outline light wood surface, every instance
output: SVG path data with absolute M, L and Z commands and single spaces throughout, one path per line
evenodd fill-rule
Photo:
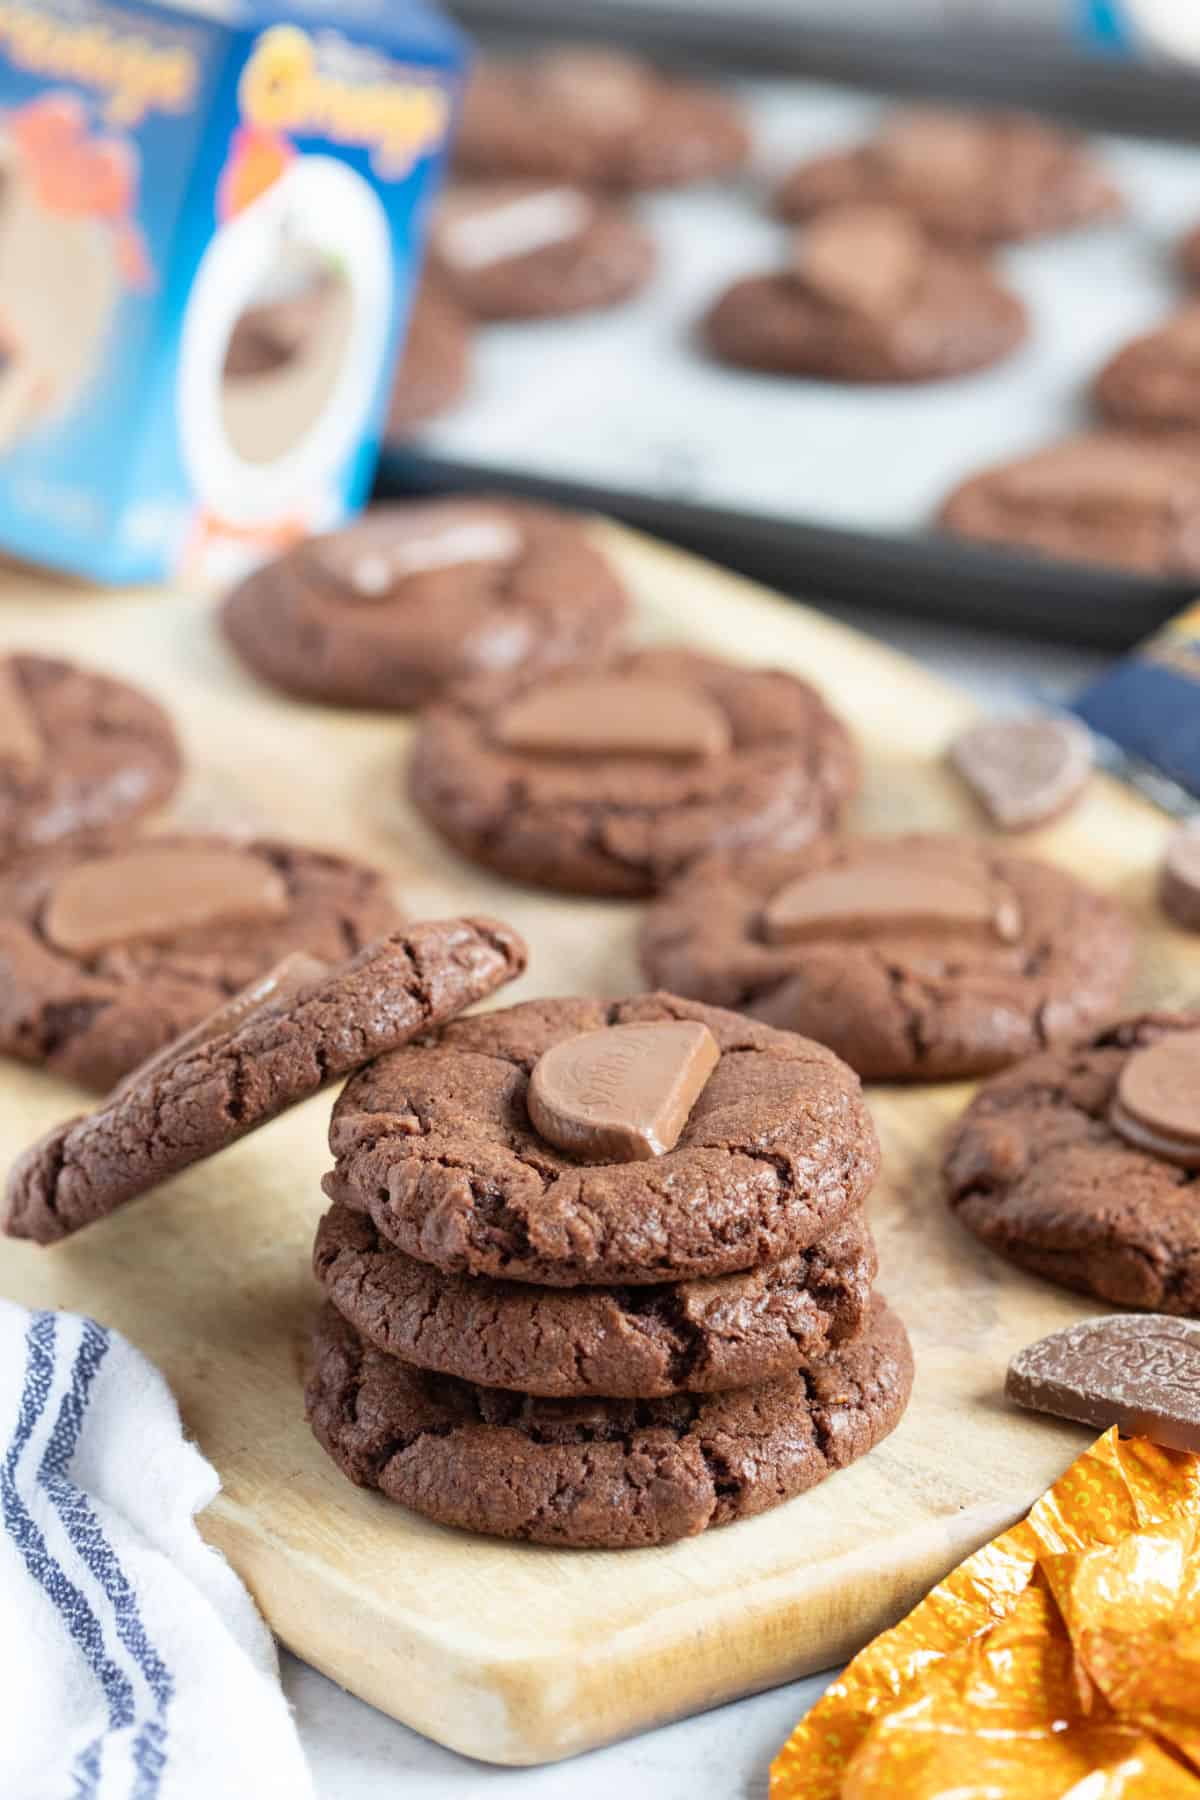
M 346 1483 L 310 1437 L 300 1402 L 306 1331 L 315 1300 L 307 1258 L 321 1203 L 329 1097 L 321 1097 L 107 1222 L 50 1251 L 0 1244 L 0 1292 L 36 1305 L 82 1309 L 125 1332 L 163 1368 L 223 1487 L 201 1524 L 246 1580 L 279 1637 L 309 1662 L 387 1712 L 459 1750 L 502 1763 L 546 1761 L 838 1661 L 903 1612 L 949 1566 L 1024 1511 L 1073 1456 L 1087 1434 L 1010 1410 L 1001 1398 L 1004 1366 L 1015 1347 L 1095 1308 L 1005 1268 L 948 1219 L 935 1179 L 940 1138 L 968 1092 L 962 1085 L 871 1093 L 886 1157 L 871 1209 L 882 1261 L 881 1285 L 910 1326 L 919 1366 L 913 1402 L 901 1428 L 869 1458 L 771 1515 L 659 1551 L 571 1554 L 448 1533 Z M 635 991 L 635 906 L 555 898 L 503 884 L 453 857 L 419 824 L 402 799 L 405 722 L 291 704 L 252 685 L 221 646 L 205 603 L 161 595 L 107 596 L 10 570 L 0 577 L 0 646 L 56 649 L 143 682 L 174 710 L 194 769 L 171 821 L 204 827 L 269 828 L 386 863 L 415 914 L 486 908 L 515 922 L 533 945 L 531 972 L 508 994 Z M 899 656 L 737 578 L 611 527 L 596 526 L 640 596 L 644 636 L 685 638 L 737 658 L 791 667 L 816 679 L 858 732 L 869 762 L 859 821 L 872 828 L 980 826 L 938 756 L 971 704 Z M 1155 913 L 1150 888 L 1166 822 L 1141 800 L 1100 779 L 1071 817 L 1025 842 L 1122 896 L 1143 925 L 1138 1001 L 1161 1000 L 1200 989 L 1200 942 L 1168 929 Z M 0 1128 L 9 1153 L 79 1104 L 73 1091 L 35 1071 L 0 1067 Z

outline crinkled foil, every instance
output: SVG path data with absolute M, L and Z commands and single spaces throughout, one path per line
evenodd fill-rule
M 1200 1457 L 1111 1432 L 1094 1442 L 1018 1524 L 957 1567 L 904 1621 L 869 1644 L 794 1731 L 771 1768 L 770 1800 L 1084 1800 L 1200 1800 Z

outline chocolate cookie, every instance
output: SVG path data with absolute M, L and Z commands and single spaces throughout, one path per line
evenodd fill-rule
M 1130 1019 L 1085 1043 L 1037 1056 L 986 1083 L 969 1106 L 950 1139 L 945 1168 L 951 1207 L 965 1226 L 1006 1259 L 1065 1287 L 1115 1303 L 1167 1313 L 1200 1315 L 1200 1218 L 1194 1186 L 1200 1155 L 1193 1133 L 1200 1114 L 1200 1013 L 1161 1012 Z
M 511 180 L 459 184 L 440 201 L 433 223 L 430 254 L 441 283 L 471 315 L 490 320 L 555 317 L 607 307 L 627 298 L 645 286 L 656 264 L 654 244 L 625 205 L 580 187 Z
M 1014 112 L 968 113 L 928 108 L 894 115 L 871 142 L 804 162 L 784 179 L 775 196 L 776 211 L 787 220 L 803 220 L 834 205 L 867 201 L 903 207 L 943 240 L 967 244 L 986 244 L 1023 239 L 1116 217 L 1123 211 L 1120 196 L 1093 160 L 1081 137 L 1028 115 Z
M 351 1481 L 368 1486 L 442 1524 L 524 1541 L 611 1549 L 663 1544 L 760 1513 L 811 1488 L 872 1450 L 899 1422 L 912 1389 L 912 1355 L 903 1326 L 885 1305 L 876 1299 L 866 1332 L 802 1375 L 717 1395 L 681 1394 L 659 1399 L 536 1399 L 420 1371 L 367 1345 L 333 1307 L 324 1309 L 315 1332 L 313 1367 L 305 1395 L 314 1435 Z
M 1105 564 L 1155 576 L 1190 579 L 1200 574 L 1200 438 L 1157 437 L 1113 430 L 1085 434 L 974 475 L 951 493 L 938 514 L 941 527 L 956 535 L 997 546 L 1085 563 Z
M 18 855 L 76 837 L 112 831 L 128 825 L 167 801 L 178 785 L 183 762 L 168 716 L 148 697 L 124 683 L 56 659 L 28 653 L 0 657 L 0 865 Z
M 1180 271 L 1188 281 L 1200 285 L 1200 224 L 1187 232 L 1180 241 L 1177 250 L 1177 260 Z
M 820 844 L 797 854 L 763 853 L 707 858 L 688 871 L 644 918 L 641 940 L 642 963 L 650 980 L 710 1004 L 731 1007 L 826 1043 L 868 1079 L 938 1080 L 987 1072 L 1091 1028 L 1118 1004 L 1133 960 L 1133 930 L 1117 905 L 1058 869 L 1009 855 L 982 841 L 936 836 L 909 836 Z
M 912 382 L 950 377 L 988 366 L 1010 353 L 1027 334 L 1026 309 L 975 252 L 940 245 L 916 219 L 893 207 L 863 204 L 839 207 L 822 214 L 795 242 L 789 264 L 780 271 L 739 280 L 719 298 L 704 320 L 702 330 L 712 351 L 724 361 L 760 370 L 856 382 Z
M 141 839 L 131 844 L 49 852 L 0 872 L 0 1052 L 46 1066 L 67 1078 L 101 1092 L 294 950 L 339 963 L 370 939 L 395 926 L 402 915 L 381 872 L 341 857 L 277 842 L 176 835 Z
M 336 1104 L 329 1138 L 337 1165 L 324 1184 L 329 1197 L 370 1215 L 381 1234 L 408 1254 L 444 1270 L 556 1286 L 660 1283 L 753 1269 L 809 1249 L 862 1201 L 878 1170 L 878 1145 L 856 1076 L 826 1048 L 728 1013 L 660 994 L 609 1003 L 586 999 L 539 1000 L 456 1023 L 435 1040 L 378 1062 L 349 1085 Z M 671 1149 L 632 1160 L 601 1150 L 592 1161 L 564 1152 L 533 1127 L 527 1105 L 539 1062 L 581 1034 L 672 1020 L 704 1025 L 721 1053 Z M 600 1094 L 612 1090 L 611 1068 L 593 1083 Z M 614 1033 L 614 1062 L 625 1047 Z
M 222 616 L 225 633 L 250 668 L 269 683 L 305 698 L 339 705 L 407 708 L 425 704 L 453 682 L 479 673 L 537 670 L 596 659 L 616 647 L 628 606 L 621 582 L 574 517 L 545 507 L 488 497 L 408 502 L 379 507 L 339 531 L 305 541 L 249 576 L 227 599 Z
M 1200 431 L 1200 303 L 1184 309 L 1159 328 L 1133 340 L 1111 358 L 1095 380 L 1095 396 L 1101 411 L 1117 426 L 1135 429 Z
M 795 849 L 833 828 L 857 786 L 859 765 L 847 731 L 809 684 L 785 672 L 738 667 L 691 650 L 668 647 L 638 651 L 589 674 L 567 671 L 541 677 L 522 673 L 463 686 L 425 714 L 414 742 L 410 775 L 412 797 L 420 810 L 464 855 L 517 880 L 581 893 L 634 897 L 654 892 L 704 849 L 746 849 L 764 841 Z
M 427 274 L 419 285 L 408 320 L 402 353 L 394 376 L 385 435 L 392 440 L 403 439 L 416 428 L 452 409 L 464 395 L 470 377 L 471 329 L 468 315 L 437 278 Z
M 3 1224 L 7 1234 L 50 1244 L 107 1215 L 172 1176 L 221 1150 L 327 1084 L 451 1017 L 522 972 L 525 948 L 512 930 L 489 919 L 460 919 L 404 926 L 335 969 L 299 952 L 130 1076 L 98 1111 L 58 1126 L 20 1156 L 9 1173 Z
M 369 1343 L 414 1365 L 488 1386 L 548 1396 L 660 1396 L 685 1390 L 708 1392 L 761 1383 L 804 1370 L 860 1330 L 866 1316 L 878 1260 L 862 1211 L 852 1211 L 810 1249 L 763 1269 L 741 1274 L 645 1287 L 550 1289 L 510 1281 L 446 1274 L 395 1249 L 366 1215 L 335 1204 L 318 1227 L 313 1267 L 331 1301 Z
M 467 89 L 455 147 L 456 166 L 486 177 L 509 175 L 575 182 L 588 187 L 647 188 L 685 184 L 733 173 L 747 159 L 749 137 L 737 106 L 711 87 L 663 76 L 642 60 L 614 51 L 565 47 L 513 62 L 487 61 L 477 68 Z

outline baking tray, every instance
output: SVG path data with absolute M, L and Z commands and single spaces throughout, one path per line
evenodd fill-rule
M 635 204 L 661 247 L 661 269 L 645 293 L 620 308 L 575 319 L 485 326 L 478 335 L 474 386 L 464 406 L 382 457 L 384 491 L 500 486 L 594 507 L 723 559 L 784 588 L 1120 647 L 1145 634 L 1188 599 L 1194 587 L 986 550 L 932 533 L 928 523 L 949 487 L 975 468 L 1022 453 L 1089 422 L 1088 380 L 1113 350 L 1172 310 L 1186 295 L 1171 263 L 1174 240 L 1200 216 L 1200 145 L 1099 133 L 1094 146 L 1128 197 L 1131 216 L 1122 222 L 999 251 L 997 263 L 1029 305 L 1034 325 L 1028 345 L 994 369 L 944 383 L 870 388 L 768 376 L 727 368 L 705 357 L 693 327 L 710 300 L 738 275 L 780 262 L 787 233 L 763 209 L 762 193 L 789 162 L 869 133 L 890 100 L 830 83 L 744 78 L 731 84 L 746 104 L 756 139 L 752 174 L 742 183 L 640 197 Z

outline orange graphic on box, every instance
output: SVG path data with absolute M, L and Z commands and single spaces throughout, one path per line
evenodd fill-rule
M 153 287 L 154 274 L 143 234 L 136 220 L 140 179 L 140 160 L 136 147 L 125 137 L 90 131 L 86 106 L 70 92 L 54 91 L 40 96 L 7 115 L 7 132 L 21 159 L 36 198 L 46 212 L 69 217 L 93 218 L 111 231 L 122 281 L 133 289 Z

